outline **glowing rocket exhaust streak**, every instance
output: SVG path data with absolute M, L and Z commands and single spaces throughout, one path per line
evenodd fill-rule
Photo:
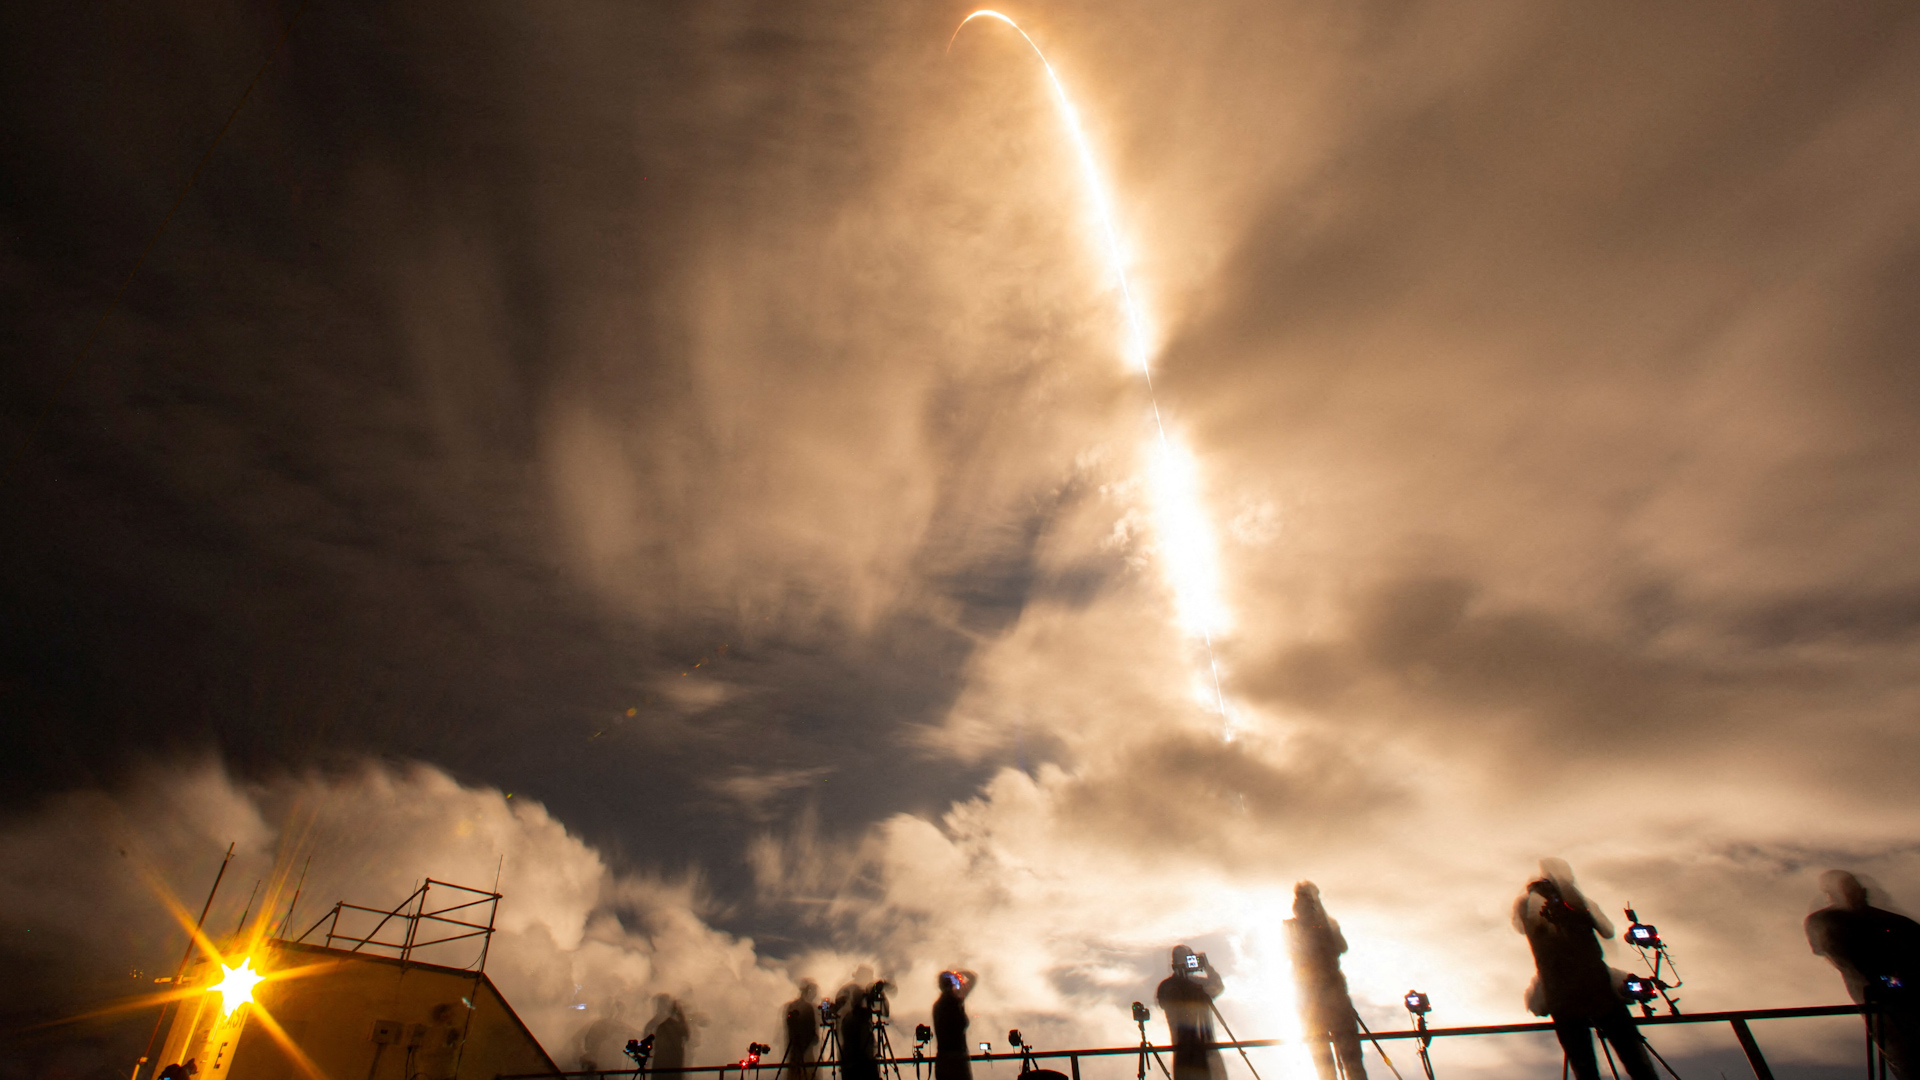
M 956 28 L 948 43 L 949 52 L 960 31 L 976 19 L 993 19 L 1005 24 L 1021 36 L 1045 69 L 1059 114 L 1069 135 L 1081 167 L 1084 183 L 1101 227 L 1111 265 L 1119 287 L 1128 334 L 1124 358 L 1139 368 L 1147 388 L 1158 440 L 1159 457 L 1151 474 L 1155 518 L 1163 565 L 1174 591 L 1180 623 L 1187 632 L 1201 638 L 1207 653 L 1212 695 L 1231 736 L 1231 720 L 1222 691 L 1212 638 L 1228 627 L 1228 613 L 1219 596 L 1218 570 L 1210 524 L 1200 505 L 1197 465 L 1189 452 L 1169 439 L 1153 386 L 1149 349 L 1140 311 L 1131 289 L 1105 186 L 1075 108 L 1045 54 L 1013 19 L 989 8 L 969 13 Z

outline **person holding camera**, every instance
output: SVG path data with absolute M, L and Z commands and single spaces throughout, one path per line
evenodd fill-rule
M 1222 992 L 1223 982 L 1203 953 L 1196 953 L 1186 944 L 1173 947 L 1171 955 L 1172 974 L 1160 983 L 1156 991 L 1156 1000 L 1168 1023 L 1173 1062 L 1172 1080 L 1224 1080 L 1224 1063 L 1214 1043 L 1213 1020 L 1213 1000 Z
M 932 1009 L 932 1028 L 935 1040 L 934 1080 L 971 1080 L 971 1057 L 967 1040 L 969 1021 L 963 1002 L 978 978 L 971 971 L 942 971 L 937 978 L 939 995 Z
M 1576 1080 L 1600 1080 L 1590 1028 L 1607 1040 L 1632 1080 L 1657 1080 L 1644 1043 L 1616 987 L 1614 974 L 1605 962 L 1600 939 L 1613 937 L 1613 927 L 1604 914 L 1593 910 L 1574 883 L 1571 868 L 1561 859 L 1542 859 L 1540 877 L 1530 882 L 1514 907 L 1512 919 L 1515 929 L 1526 936 L 1538 972 L 1525 997 L 1531 1012 L 1552 1017 L 1557 1037 Z

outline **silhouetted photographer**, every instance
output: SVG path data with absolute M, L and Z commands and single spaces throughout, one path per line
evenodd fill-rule
M 1541 860 L 1542 877 L 1530 882 L 1513 909 L 1513 926 L 1527 937 L 1538 973 L 1525 998 L 1529 1009 L 1537 1015 L 1550 1015 L 1569 1065 L 1577 1080 L 1601 1080 L 1589 1028 L 1605 1038 L 1632 1080 L 1657 1080 L 1644 1043 L 1616 987 L 1614 975 L 1606 963 L 1599 938 L 1613 936 L 1612 924 L 1602 913 L 1593 910 L 1574 884 L 1572 872 L 1562 859 Z
M 648 1024 L 645 1032 L 653 1048 L 650 1068 L 656 1071 L 675 1071 L 684 1067 L 691 1038 L 691 1027 L 680 1002 L 668 995 L 662 994 L 655 997 L 656 1011 L 654 1019 Z
M 1156 1000 L 1168 1023 L 1173 1063 L 1173 1080 L 1224 1080 L 1224 1063 L 1214 1043 L 1213 1018 L 1213 1001 L 1223 990 L 1221 978 L 1208 962 L 1204 954 L 1198 954 L 1184 944 L 1173 948 L 1171 956 L 1172 974 L 1161 982 L 1156 991 Z
M 875 1054 L 875 1010 L 877 1004 L 884 1005 L 885 982 L 881 981 L 868 985 L 861 982 L 852 983 L 842 988 L 836 996 L 837 1031 L 840 1051 L 840 1075 L 843 1080 L 879 1080 L 880 1074 Z
M 963 1001 L 978 978 L 971 971 L 942 971 L 938 977 L 939 995 L 932 1009 L 932 1028 L 935 1040 L 934 1080 L 971 1080 L 970 1053 L 966 1035 L 970 1023 Z
M 1915 1070 L 1914 1051 L 1920 1044 L 1920 991 L 1920 924 L 1902 915 L 1869 905 L 1866 889 L 1852 873 L 1832 869 L 1821 876 L 1820 883 L 1831 904 L 1809 915 L 1804 924 L 1811 951 L 1828 959 L 1838 969 L 1853 1001 L 1871 1007 L 1867 1015 L 1869 1030 L 1887 1065 L 1903 1080 L 1920 1080 Z
M 788 1080 L 811 1080 L 812 1064 L 820 1033 L 816 1024 L 816 1003 L 819 993 L 818 985 L 810 980 L 804 980 L 797 985 L 798 996 L 783 1007 L 782 1019 L 787 1041 L 780 1071 Z
M 1293 904 L 1294 918 L 1286 921 L 1290 951 L 1299 992 L 1303 1027 L 1321 1080 L 1366 1080 L 1356 1014 L 1338 958 L 1349 948 L 1336 922 L 1325 913 L 1316 884 L 1305 880 L 1297 884 Z

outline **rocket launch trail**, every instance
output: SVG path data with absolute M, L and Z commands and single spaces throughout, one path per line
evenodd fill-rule
M 1201 505 L 1197 468 L 1189 452 L 1168 435 L 1152 379 L 1151 354 L 1139 305 L 1130 284 L 1107 190 L 1076 110 L 1053 66 L 1032 38 L 1010 17 L 988 8 L 967 14 L 949 39 L 948 50 L 964 28 L 978 19 L 998 20 L 1018 34 L 1039 60 L 1047 76 L 1057 110 L 1079 161 L 1084 187 L 1099 223 L 1111 269 L 1117 281 L 1126 331 L 1123 360 L 1139 370 L 1147 390 L 1157 439 L 1156 454 L 1150 476 L 1156 531 L 1163 569 L 1174 592 L 1178 617 L 1185 631 L 1201 640 L 1205 650 L 1212 693 L 1228 738 L 1232 737 L 1232 720 L 1225 700 L 1213 642 L 1228 627 L 1228 614 L 1219 596 L 1218 570 L 1210 523 Z

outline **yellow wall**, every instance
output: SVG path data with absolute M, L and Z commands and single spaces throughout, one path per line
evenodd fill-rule
M 208 993 L 182 1003 L 159 1061 L 164 1064 L 196 1057 L 200 1070 L 195 1080 L 301 1080 L 308 1075 L 282 1047 L 255 1010 L 263 1007 L 326 1080 L 485 1080 L 502 1073 L 553 1072 L 555 1066 L 486 978 L 471 972 L 310 946 L 271 941 L 255 955 L 254 965 L 271 976 L 254 991 L 258 1005 L 244 1005 L 222 1022 L 218 994 Z M 188 976 L 190 985 L 206 985 L 205 964 Z

